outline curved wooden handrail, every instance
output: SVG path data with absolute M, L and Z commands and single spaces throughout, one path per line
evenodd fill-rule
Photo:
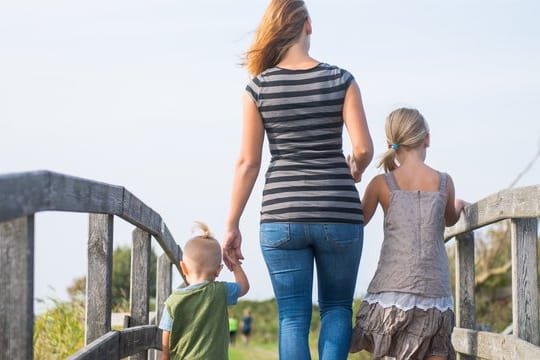
M 540 185 L 535 185 L 521 188 L 503 190 L 487 197 L 475 203 L 466 206 L 458 222 L 453 226 L 446 229 L 445 234 L 445 239 L 448 240 L 453 237 L 501 220 L 513 218 L 513 219 L 524 218 L 536 218 L 540 217 Z
M 182 254 L 181 250 L 174 240 L 167 226 L 160 215 L 123 187 L 43 170 L 4 175 L 0 176 L 0 222 L 6 221 L 44 211 L 58 211 L 92 213 L 98 213 L 115 215 L 148 232 L 156 239 L 173 264 L 181 271 L 179 264 Z
M 161 332 L 156 325 L 145 325 L 119 330 L 113 330 L 92 342 L 82 349 L 70 356 L 67 360 L 90 360 L 113 359 L 118 359 L 133 355 L 148 349 L 162 349 Z
M 477 331 L 469 329 L 455 328 L 452 335 L 452 342 L 456 351 L 462 354 L 466 354 L 479 357 L 485 359 L 540 359 L 540 347 L 536 346 L 513 335 L 505 335 L 489 332 Z

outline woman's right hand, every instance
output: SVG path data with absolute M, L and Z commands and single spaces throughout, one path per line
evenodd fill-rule
M 355 157 L 351 155 L 347 155 L 346 161 L 350 171 L 352 177 L 355 182 L 356 183 L 360 182 L 362 173 L 358 168 L 358 167 L 354 158 Z
M 228 269 L 232 271 L 233 265 L 240 263 L 244 258 L 242 254 L 241 249 L 242 238 L 240 230 L 238 227 L 228 227 L 225 232 L 222 246 L 223 252 L 223 260 Z

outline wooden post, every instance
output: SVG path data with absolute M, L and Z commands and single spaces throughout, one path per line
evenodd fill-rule
M 158 327 L 162 316 L 163 308 L 165 301 L 171 293 L 172 289 L 172 263 L 166 253 L 161 254 L 157 259 L 156 290 L 156 306 L 155 325 Z M 160 358 L 160 350 L 153 350 L 149 352 L 152 360 L 156 360 Z
M 131 261 L 131 274 L 130 297 L 130 327 L 144 325 L 148 325 L 149 315 L 149 298 L 150 276 L 150 269 L 151 241 L 150 234 L 140 229 L 136 228 L 133 232 L 133 241 Z M 147 350 L 138 354 L 131 356 L 130 359 L 143 360 L 147 358 Z
M 511 226 L 512 270 L 512 293 L 513 335 L 539 346 L 538 307 L 538 278 L 537 274 L 538 264 L 538 241 L 537 237 L 538 223 L 537 218 L 531 219 L 512 219 Z
M 34 215 L 5 222 L 0 224 L 0 359 L 33 359 L 33 333 L 34 311 L 33 307 L 34 283 Z
M 162 316 L 163 308 L 165 301 L 171 293 L 172 289 L 172 264 L 168 256 L 164 253 L 158 257 L 157 266 L 156 293 L 156 324 L 158 327 Z M 155 351 L 155 358 L 158 359 L 160 355 L 160 351 Z
M 87 277 L 86 302 L 86 323 L 85 346 L 111 330 L 112 288 L 112 266 L 113 244 L 113 216 L 105 214 L 89 214 L 88 262 Z
M 156 292 L 156 317 L 158 326 L 161 319 L 162 312 L 165 301 L 171 293 L 172 289 L 172 264 L 170 260 L 166 254 L 162 254 L 158 259 L 157 266 L 157 278 L 156 283 L 157 287 Z
M 474 234 L 472 231 L 456 236 L 456 243 L 455 285 L 456 289 L 456 327 L 470 329 L 474 330 L 476 325 L 475 320 L 475 253 Z M 473 356 L 458 354 L 458 359 L 466 360 L 476 358 Z

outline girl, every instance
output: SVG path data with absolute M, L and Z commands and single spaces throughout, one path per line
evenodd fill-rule
M 385 128 L 388 147 L 379 164 L 383 166 L 386 173 L 374 177 L 367 187 L 363 198 L 364 220 L 367 225 L 379 204 L 384 210 L 384 238 L 377 270 L 368 288 L 368 292 L 357 315 L 350 352 L 357 352 L 364 349 L 372 353 L 374 359 L 390 356 L 400 359 L 455 359 L 455 354 L 451 344 L 451 333 L 454 325 L 453 302 L 451 291 L 449 269 L 443 235 L 445 227 L 455 224 L 464 205 L 463 200 L 454 200 L 454 186 L 450 176 L 439 172 L 425 164 L 426 150 L 430 143 L 428 126 L 422 115 L 415 109 L 402 108 L 394 111 L 387 117 Z
M 273 0 L 267 8 L 245 60 L 246 68 L 254 78 L 248 83 L 244 97 L 244 127 L 240 154 L 235 171 L 230 208 L 223 245 L 225 263 L 243 258 L 240 247 L 242 238 L 239 227 L 240 218 L 251 192 L 260 168 L 263 140 L 266 133 L 272 158 L 266 174 L 261 210 L 260 243 L 277 301 L 279 317 L 279 359 L 309 360 L 310 356 L 308 339 L 312 310 L 312 293 L 315 264 L 318 282 L 318 297 L 321 315 L 321 329 L 318 343 L 320 360 L 343 360 L 347 358 L 351 335 L 352 302 L 363 241 L 362 209 L 355 184 L 372 158 L 372 144 L 364 114 L 359 88 L 352 75 L 347 71 L 312 58 L 309 53 L 312 24 L 303 0 Z M 347 163 L 342 151 L 342 133 L 345 124 L 352 144 L 353 154 Z

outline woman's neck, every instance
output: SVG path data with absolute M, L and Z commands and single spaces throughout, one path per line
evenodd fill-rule
M 279 67 L 294 70 L 308 69 L 313 67 L 320 63 L 309 55 L 309 37 L 304 35 L 296 42 L 290 47 L 277 65 Z

